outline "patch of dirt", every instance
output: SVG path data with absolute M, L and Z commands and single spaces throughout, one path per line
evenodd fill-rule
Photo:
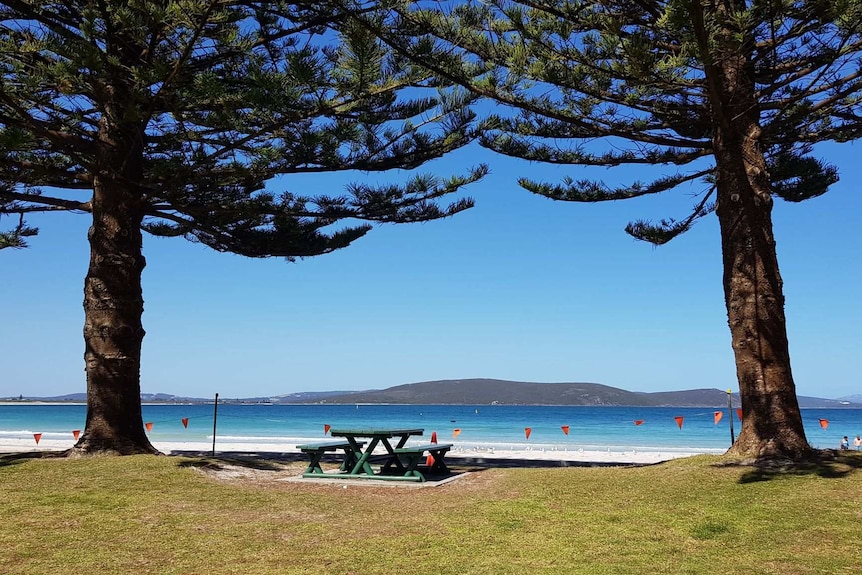
M 456 488 L 460 491 L 480 491 L 486 489 L 499 478 L 499 470 L 493 470 L 477 468 L 461 468 L 453 469 L 455 477 L 445 482 L 428 481 L 423 483 L 403 482 L 380 482 L 357 479 L 350 480 L 328 479 L 303 479 L 301 476 L 308 464 L 300 461 L 221 459 L 213 459 L 207 458 L 187 464 L 194 470 L 216 481 L 251 487 L 274 489 L 305 490 L 313 491 L 339 489 L 361 489 L 370 496 L 381 494 L 393 495 L 393 489 L 400 491 L 433 488 Z M 324 470 L 336 469 L 334 464 L 324 464 Z
M 304 471 L 306 466 L 297 462 L 286 462 L 270 461 L 263 465 L 242 461 L 224 461 L 203 461 L 198 464 L 192 464 L 191 467 L 197 471 L 213 479 L 221 481 L 248 483 L 266 483 L 284 480 L 286 478 L 298 476 Z

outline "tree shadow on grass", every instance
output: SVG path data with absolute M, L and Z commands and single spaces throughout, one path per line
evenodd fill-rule
M 310 457 L 302 453 L 252 452 L 218 452 L 214 455 L 205 451 L 173 451 L 168 455 L 186 458 L 179 466 L 184 467 L 192 467 L 216 470 L 228 467 L 242 467 L 265 471 L 279 471 L 286 465 L 300 463 L 307 465 Z M 446 459 L 446 463 L 460 472 L 475 471 L 497 468 L 549 468 L 572 467 L 611 467 L 630 468 L 657 465 L 653 463 L 595 462 L 579 461 L 523 459 L 449 455 Z M 320 463 L 340 464 L 343 456 L 334 453 L 324 455 Z
M 815 452 L 815 457 L 804 461 L 776 460 L 739 461 L 719 463 L 715 466 L 726 467 L 736 466 L 750 468 L 739 478 L 739 483 L 743 484 L 774 480 L 798 476 L 813 475 L 825 478 L 842 478 L 862 469 L 862 454 L 857 453 L 839 452 L 835 450 L 823 450 Z
M 37 451 L 0 454 L 0 467 L 10 466 L 15 464 L 19 464 L 30 460 L 39 459 L 65 458 L 68 451 L 64 450 L 62 451 Z
M 630 468 L 657 465 L 656 463 L 635 463 L 604 461 L 571 461 L 563 459 L 547 459 L 543 460 L 537 459 L 502 458 L 474 456 L 459 456 L 455 455 L 445 458 L 448 465 L 465 465 L 477 468 L 549 468 L 572 467 L 613 467 Z
M 206 468 L 216 470 L 228 467 L 241 467 L 263 471 L 281 471 L 284 465 L 300 462 L 308 463 L 308 457 L 301 453 L 249 452 L 218 452 L 214 456 L 210 452 L 190 451 L 173 451 L 168 455 L 182 457 L 186 459 L 180 463 L 178 467 Z M 333 455 L 332 461 L 338 461 Z M 323 461 L 329 461 L 324 456 Z
M 237 479 L 252 477 L 258 479 L 264 476 L 244 475 L 243 470 L 250 472 L 272 472 L 279 476 L 284 472 L 301 478 L 310 458 L 303 453 L 256 452 L 218 452 L 214 455 L 208 451 L 176 451 L 170 452 L 169 456 L 179 458 L 178 467 L 198 470 L 224 478 Z M 431 486 L 444 483 L 468 474 L 503 468 L 520 468 L 607 467 L 632 468 L 649 466 L 657 464 L 637 464 L 614 462 L 580 462 L 561 460 L 544 460 L 497 458 L 474 456 L 452 456 L 446 458 L 447 472 L 432 472 L 422 465 L 418 468 L 425 476 L 426 482 L 409 482 L 385 480 L 375 477 L 347 478 L 336 473 L 321 477 L 306 478 L 311 482 L 330 481 L 355 481 L 357 485 L 378 485 Z M 320 461 L 331 472 L 341 465 L 343 455 L 328 452 Z

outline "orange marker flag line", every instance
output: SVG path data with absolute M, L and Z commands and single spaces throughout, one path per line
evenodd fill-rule
M 570 430 L 570 426 L 568 425 L 562 425 L 561 428 L 564 434 L 567 435 L 568 435 Z
M 526 427 L 525 430 L 525 435 L 526 439 L 529 439 L 531 434 L 532 430 L 530 427 Z
M 429 468 L 433 466 L 435 461 L 433 455 L 429 454 L 426 458 L 426 464 Z
M 324 435 L 328 434 L 331 428 L 332 427 L 328 424 L 324 424 Z
M 743 412 L 742 408 L 737 408 L 736 411 L 737 416 L 740 421 L 744 420 L 743 419 Z
M 634 420 L 634 424 L 635 426 L 639 426 L 643 424 L 644 422 L 644 420 L 637 419 L 639 420 Z
M 457 438 L 460 433 L 461 433 L 461 429 L 460 428 L 457 428 L 453 429 L 453 438 Z
M 38 445 L 43 434 L 41 433 L 35 433 L 33 434 L 35 442 Z
M 72 432 L 73 438 L 77 441 L 79 437 L 81 431 L 79 430 L 73 430 Z
M 153 424 L 152 422 L 146 422 L 145 425 L 146 430 L 149 432 L 152 430 Z
M 819 422 L 822 429 L 828 429 L 829 421 L 830 420 L 824 419 L 819 419 Z
M 184 428 L 187 428 L 188 426 L 189 418 L 185 417 L 181 419 L 181 423 L 182 422 Z
M 719 411 L 715 411 L 714 414 L 714 424 L 717 425 L 721 420 L 723 416 L 723 412 Z
M 431 438 L 430 442 L 433 444 L 437 444 L 438 442 L 437 436 L 437 432 L 435 431 L 431 433 Z
M 674 417 L 675 420 L 680 429 L 682 429 L 683 425 L 684 417 L 682 416 L 678 416 Z

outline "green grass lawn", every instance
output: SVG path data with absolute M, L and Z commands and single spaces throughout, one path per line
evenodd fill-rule
M 148 456 L 115 458 L 67 459 L 0 457 L 0 573 L 12 575 L 139 574 L 386 574 L 682 574 L 862 574 L 862 457 L 851 453 L 830 463 L 782 473 L 725 465 L 720 457 L 701 456 L 643 468 L 565 468 L 485 469 L 471 472 L 448 484 L 431 488 L 329 484 L 284 481 L 300 472 L 303 465 L 261 461 L 228 467 L 234 475 L 212 473 L 227 464 L 216 460 Z

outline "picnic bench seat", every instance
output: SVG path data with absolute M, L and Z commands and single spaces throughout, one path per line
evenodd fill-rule
M 297 448 L 310 457 L 310 462 L 303 474 L 304 477 L 317 477 L 325 474 L 319 463 L 325 453 L 341 450 L 345 453 L 340 469 L 343 472 L 349 471 L 358 460 L 354 447 L 347 440 L 334 440 L 331 441 L 308 444 L 298 445 Z M 357 447 L 362 447 L 365 442 L 357 442 Z
M 405 464 L 404 477 L 414 477 L 421 481 L 424 481 L 424 476 L 418 468 L 419 463 L 424 461 L 426 452 L 431 455 L 433 462 L 425 470 L 426 472 L 439 473 L 444 474 L 450 472 L 444 461 L 446 453 L 453 447 L 453 444 L 427 444 L 423 445 L 407 446 L 400 448 L 393 449 L 394 453 L 399 459 L 403 459 Z

